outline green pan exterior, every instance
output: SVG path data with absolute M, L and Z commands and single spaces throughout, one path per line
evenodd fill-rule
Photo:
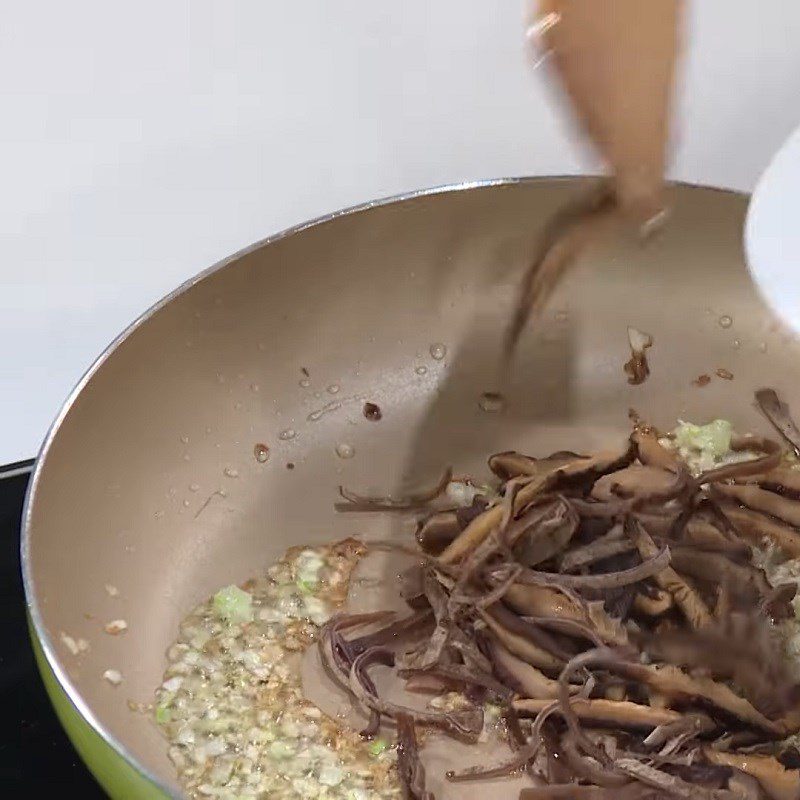
M 59 719 L 73 745 L 98 782 L 112 800 L 169 800 L 168 796 L 136 770 L 94 731 L 82 717 L 61 688 L 45 657 L 37 637 L 29 622 L 29 627 L 35 658 L 48 695 Z

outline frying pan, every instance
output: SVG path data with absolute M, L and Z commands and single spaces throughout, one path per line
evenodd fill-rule
M 146 715 L 130 711 L 129 702 L 148 703 L 165 667 L 165 652 L 183 615 L 220 586 L 244 580 L 272 562 L 287 546 L 353 535 L 401 536 L 410 523 L 382 515 L 334 515 L 337 484 L 384 493 L 429 483 L 447 463 L 482 476 L 486 454 L 512 447 L 537 454 L 558 450 L 592 450 L 627 436 L 629 408 L 665 429 L 679 418 L 704 421 L 723 415 L 741 430 L 768 432 L 752 402 L 753 389 L 769 384 L 791 400 L 798 386 L 797 343 L 783 333 L 753 289 L 741 257 L 745 196 L 687 185 L 670 188 L 674 217 L 661 235 L 646 246 L 615 240 L 587 253 L 558 288 L 544 316 L 523 338 L 503 412 L 486 413 L 477 398 L 494 384 L 503 330 L 542 223 L 583 187 L 578 179 L 521 179 L 438 188 L 337 213 L 254 245 L 203 273 L 160 302 L 119 337 L 88 371 L 61 410 L 43 446 L 29 489 L 23 523 L 23 568 L 33 640 L 50 695 L 77 748 L 112 798 L 181 796 L 160 733 Z M 650 378 L 642 386 L 629 386 L 623 373 L 629 324 L 653 335 Z M 102 624 L 121 617 L 130 625 L 124 636 L 107 636 Z M 89 642 L 88 652 L 73 656 L 61 634 Z M 379 423 L 363 418 L 364 401 L 378 403 L 384 414 Z M 115 687 L 101 677 L 108 668 L 121 671 L 123 682 Z M 265 464 L 254 457 L 257 443 L 270 448 Z M 355 450 L 352 459 L 336 455 L 341 443 Z M 712 378 L 702 389 L 692 382 L 702 374 Z M 716 376 L 718 368 L 733 373 L 733 381 Z M 109 596 L 106 584 L 119 588 L 119 597 Z

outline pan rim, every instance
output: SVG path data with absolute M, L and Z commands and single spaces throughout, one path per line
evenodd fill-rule
M 372 209 L 425 197 L 471 190 L 551 182 L 583 181 L 597 176 L 582 174 L 505 177 L 443 184 L 401 193 L 365 202 L 328 213 L 279 231 L 249 245 L 204 269 L 178 286 L 141 313 L 108 344 L 81 376 L 67 396 L 49 427 L 36 457 L 25 495 L 21 521 L 20 550 L 22 578 L 28 616 L 46 661 L 67 701 L 95 734 L 142 777 L 167 796 L 180 800 L 181 796 L 130 752 L 126 746 L 101 722 L 61 664 L 55 649 L 55 644 L 45 627 L 32 570 L 30 547 L 32 512 L 48 453 L 61 427 L 80 394 L 94 376 L 118 348 L 140 327 L 175 299 L 197 284 L 231 264 L 265 246 L 342 217 L 347 217 Z M 748 193 L 723 187 L 679 181 L 669 181 L 670 186 L 717 191 L 728 195 L 741 196 Z

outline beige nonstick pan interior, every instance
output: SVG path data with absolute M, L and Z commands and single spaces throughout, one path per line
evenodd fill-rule
M 478 396 L 492 387 L 503 330 L 541 225 L 557 207 L 582 189 L 574 180 L 521 180 L 437 190 L 332 216 L 246 250 L 184 287 L 137 323 L 101 358 L 62 411 L 44 449 L 28 504 L 24 540 L 25 575 L 32 617 L 48 658 L 71 698 L 100 731 L 170 791 L 178 791 L 161 736 L 149 719 L 128 709 L 128 700 L 148 702 L 163 670 L 166 649 L 183 614 L 218 587 L 254 575 L 290 545 L 352 535 L 398 536 L 410 526 L 379 515 L 334 515 L 337 484 L 384 493 L 433 481 L 447 464 L 482 475 L 487 454 L 510 447 L 539 454 L 558 449 L 589 450 L 627 434 L 629 407 L 658 426 L 671 427 L 678 418 L 702 421 L 724 415 L 742 430 L 767 431 L 751 400 L 754 388 L 771 384 L 791 402 L 798 390 L 797 344 L 781 332 L 753 291 L 739 247 L 746 198 L 721 191 L 684 187 L 671 190 L 674 217 L 663 233 L 643 249 L 621 242 L 587 254 L 559 288 L 542 322 L 524 335 L 505 412 L 492 415 L 478 408 Z M 650 379 L 640 387 L 629 386 L 623 373 L 629 324 L 653 335 Z M 89 653 L 74 657 L 61 642 L 61 632 L 90 641 Z M 130 624 L 126 636 L 104 635 L 101 623 L 120 616 Z M 361 412 L 365 399 L 382 407 L 382 421 L 368 422 Z M 125 681 L 116 689 L 101 677 L 106 669 L 119 669 Z M 266 464 L 254 457 L 257 442 L 270 447 Z M 352 459 L 337 457 L 337 443 L 354 447 Z M 701 373 L 713 378 L 703 389 L 692 384 Z M 120 598 L 110 598 L 104 584 L 118 586 Z M 733 381 L 716 376 L 717 369 L 730 370 Z M 300 386 L 306 368 L 311 386 Z

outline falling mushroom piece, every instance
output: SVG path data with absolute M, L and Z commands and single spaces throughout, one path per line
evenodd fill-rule
M 649 334 L 629 326 L 627 330 L 631 356 L 630 360 L 624 364 L 624 370 L 628 377 L 628 382 L 632 385 L 640 385 L 646 380 L 650 373 L 646 352 L 653 344 L 653 337 Z

